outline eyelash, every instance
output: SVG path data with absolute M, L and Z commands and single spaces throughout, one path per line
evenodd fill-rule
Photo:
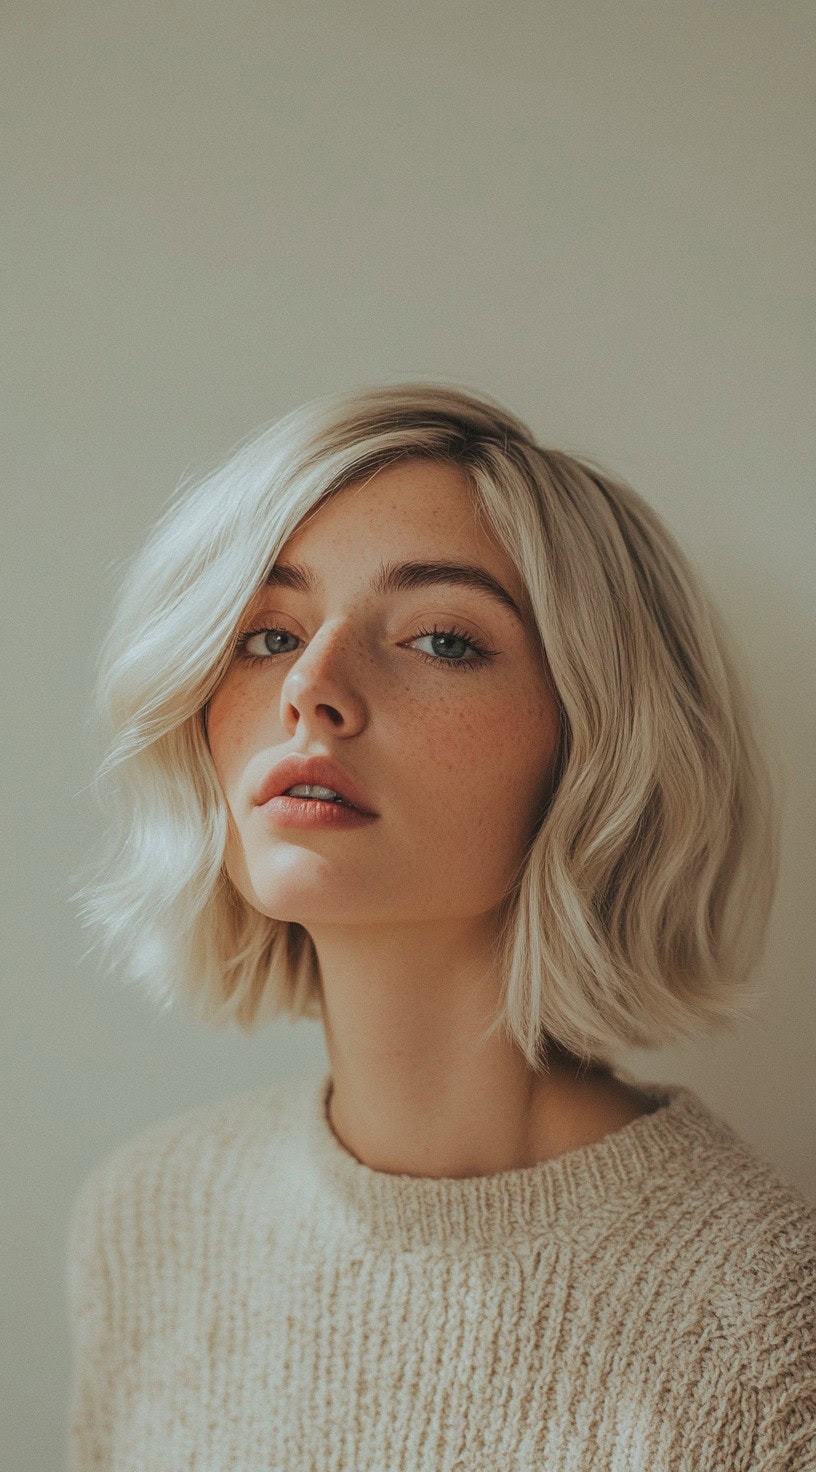
M 414 636 L 412 641 L 431 636 L 442 636 L 461 640 L 475 651 L 474 657 L 464 660 L 453 660 L 419 651 L 414 651 L 423 659 L 438 667 L 444 666 L 457 671 L 470 671 L 481 667 L 498 652 L 487 649 L 462 631 L 453 627 L 441 629 L 436 625 L 432 628 L 424 629 Z M 242 661 L 250 664 L 269 663 L 275 658 L 275 654 L 255 655 L 246 653 L 246 644 L 257 634 L 269 632 L 280 632 L 296 638 L 290 631 L 280 626 L 256 628 L 245 632 L 239 636 L 236 645 L 236 651 Z

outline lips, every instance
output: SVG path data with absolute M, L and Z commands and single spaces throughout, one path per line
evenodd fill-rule
M 285 792 L 289 787 L 303 784 L 318 785 L 330 788 L 345 802 L 362 812 L 377 816 L 364 790 L 332 758 L 291 755 L 275 765 L 265 777 L 253 798 L 254 805 L 261 805 Z

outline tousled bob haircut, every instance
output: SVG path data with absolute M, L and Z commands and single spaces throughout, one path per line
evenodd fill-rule
M 98 799 L 103 786 L 115 820 L 97 870 L 70 896 L 118 972 L 143 989 L 164 1012 L 181 995 L 202 1020 L 221 1026 L 232 1020 L 246 1032 L 277 1016 L 321 1018 L 321 982 L 315 947 L 304 926 L 267 917 L 244 901 L 223 867 L 229 815 L 206 739 L 206 705 L 230 665 L 241 619 L 290 535 L 326 498 L 406 456 L 456 463 L 468 478 L 479 523 L 493 532 L 523 579 L 560 709 L 560 737 L 551 796 L 499 909 L 494 958 L 502 982 L 500 1003 L 485 1036 L 502 1027 L 537 1072 L 546 1071 L 549 1053 L 566 1052 L 592 1066 L 606 1065 L 618 1047 L 654 1048 L 750 1018 L 765 993 L 751 978 L 765 947 L 779 864 L 780 803 L 757 731 L 758 714 L 746 667 L 710 594 L 655 511 L 629 485 L 592 461 L 540 445 L 524 423 L 486 396 L 435 383 L 411 382 L 334 394 L 308 402 L 238 445 L 219 467 L 177 490 L 124 571 L 97 664 L 95 712 L 105 751 L 93 783 Z

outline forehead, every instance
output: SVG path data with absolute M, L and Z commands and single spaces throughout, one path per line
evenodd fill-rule
M 349 482 L 308 512 L 280 549 L 250 604 L 254 611 L 272 588 L 288 589 L 300 594 L 321 593 L 339 580 L 342 585 L 347 577 L 377 598 L 442 584 L 485 593 L 511 614 L 540 648 L 538 625 L 525 580 L 481 512 L 476 490 L 463 469 L 456 463 L 414 457 L 405 459 Z
M 353 552 L 358 555 L 367 550 L 378 557 L 384 553 L 414 557 L 466 557 L 479 561 L 491 572 L 502 579 L 522 601 L 527 593 L 513 562 L 495 536 L 488 522 L 480 519 L 476 493 L 464 470 L 453 462 L 416 458 L 404 459 L 345 485 L 308 513 L 279 552 L 280 560 Z

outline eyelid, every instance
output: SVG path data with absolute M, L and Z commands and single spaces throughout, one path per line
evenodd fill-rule
M 441 603 L 428 606 L 428 611 L 414 609 L 413 613 L 402 616 L 410 622 L 425 620 L 455 619 L 469 625 L 475 637 L 489 642 L 497 637 L 497 632 L 482 624 L 469 612 L 457 607 L 452 603 L 448 605 Z M 250 630 L 256 632 L 261 628 L 270 628 L 278 618 L 285 623 L 295 618 L 294 614 L 278 608 L 268 609 L 262 607 L 253 615 L 248 615 L 241 622 L 236 634 L 236 639 Z M 433 590 L 417 589 L 417 595 L 426 594 Z M 496 614 L 501 613 L 497 607 Z
M 421 628 L 408 637 L 416 639 L 437 632 L 454 632 L 456 636 L 486 647 L 492 643 L 491 639 L 469 620 L 461 618 L 457 615 L 433 615 L 425 617 L 419 616 L 412 622 L 422 624 Z M 275 631 L 287 633 L 296 638 L 302 638 L 288 627 L 290 620 L 288 616 L 274 615 L 260 615 L 257 620 L 240 626 L 234 637 L 234 644 L 243 643 L 261 633 Z

